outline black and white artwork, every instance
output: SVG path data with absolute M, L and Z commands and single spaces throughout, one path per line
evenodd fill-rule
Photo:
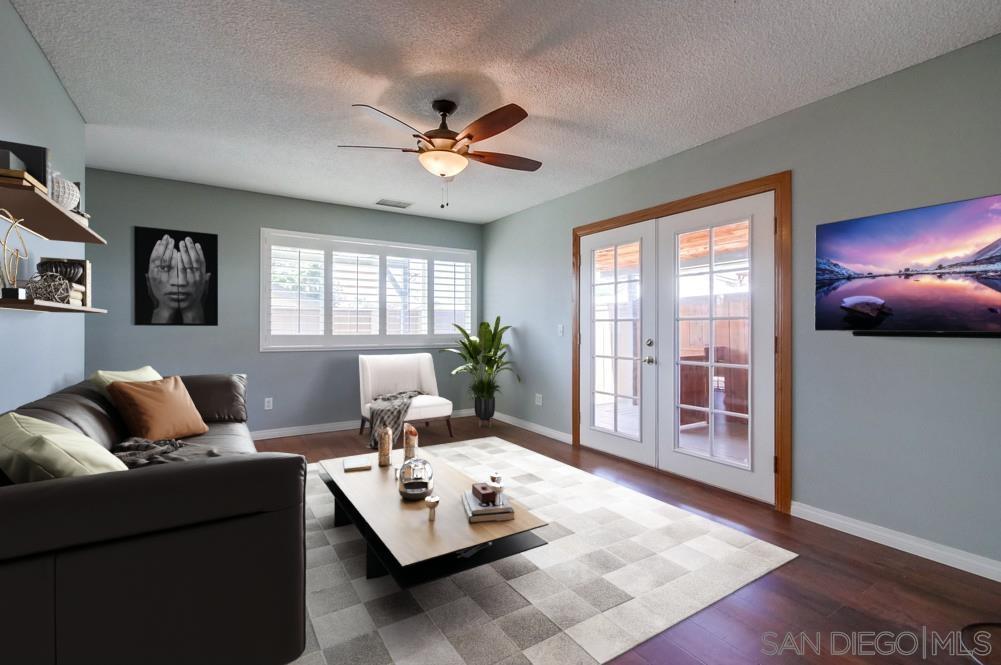
M 134 241 L 134 315 L 136 325 L 217 325 L 218 313 L 217 282 L 217 263 L 218 235 L 141 227 L 136 227 Z

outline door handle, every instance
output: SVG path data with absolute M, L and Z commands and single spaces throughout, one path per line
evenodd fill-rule
M 642 358 L 642 361 L 644 364 L 651 365 L 655 364 L 655 358 L 649 355 Z

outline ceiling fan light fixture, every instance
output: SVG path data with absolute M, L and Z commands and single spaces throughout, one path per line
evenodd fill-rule
M 427 171 L 433 175 L 445 178 L 453 177 L 463 171 L 468 164 L 468 159 L 463 155 L 454 152 L 450 150 L 429 150 L 420 153 L 418 158 L 421 164 Z

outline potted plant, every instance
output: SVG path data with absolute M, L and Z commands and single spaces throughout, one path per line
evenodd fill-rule
M 498 375 L 505 371 L 513 371 L 513 364 L 507 358 L 510 346 L 502 341 L 504 334 L 511 326 L 501 326 L 499 315 L 492 326 L 487 322 L 480 323 L 477 335 L 472 335 L 460 325 L 453 324 L 462 336 L 458 341 L 459 348 L 444 350 L 459 355 L 463 362 L 452 371 L 452 375 L 469 374 L 472 378 L 471 391 L 474 397 L 475 414 L 482 421 L 489 421 L 493 416 L 495 409 L 495 396 L 500 390 L 497 380 Z M 520 377 L 515 373 L 516 378 L 520 381 Z

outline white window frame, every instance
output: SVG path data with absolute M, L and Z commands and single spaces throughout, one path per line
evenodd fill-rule
M 453 346 L 458 333 L 434 334 L 434 260 L 467 262 L 471 263 L 471 322 L 474 327 L 478 321 L 477 251 L 473 250 L 393 242 L 266 228 L 261 228 L 259 319 L 260 352 L 384 349 L 402 349 Z M 324 330 L 324 335 L 271 335 L 270 330 L 270 317 L 271 249 L 273 245 L 325 250 Z M 332 335 L 331 254 L 334 251 L 379 255 L 380 315 L 379 335 Z M 386 335 L 386 256 L 421 258 L 428 261 L 428 335 Z

